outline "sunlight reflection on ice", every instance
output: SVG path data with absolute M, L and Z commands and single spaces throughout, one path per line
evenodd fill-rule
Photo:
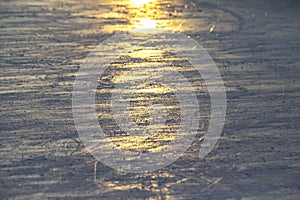
M 133 6 L 139 7 L 145 5 L 150 2 L 155 0 L 130 0 L 130 4 Z

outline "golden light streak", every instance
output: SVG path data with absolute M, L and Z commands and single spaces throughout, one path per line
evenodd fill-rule
M 157 27 L 157 22 L 154 20 L 152 20 L 148 18 L 135 18 L 134 21 L 134 25 L 135 29 L 156 29 Z
M 154 0 L 130 0 L 130 4 L 133 6 L 138 7 L 140 7 L 144 5 L 149 3 L 150 2 Z

